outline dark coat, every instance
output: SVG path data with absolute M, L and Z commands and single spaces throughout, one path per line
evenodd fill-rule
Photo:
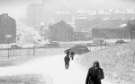
M 73 61 L 75 53 L 73 52 L 72 53 L 71 51 L 70 56 Z
M 101 80 L 104 78 L 104 74 L 103 69 L 102 69 L 98 67 L 91 67 L 88 72 L 87 75 L 86 79 L 86 83 L 84 84 L 101 84 Z
M 68 64 L 69 65 L 70 60 L 69 56 L 65 56 L 64 58 L 65 64 Z

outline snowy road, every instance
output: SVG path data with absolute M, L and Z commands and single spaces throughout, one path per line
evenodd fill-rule
M 71 61 L 70 66 L 68 70 L 65 69 L 64 64 L 64 58 L 63 60 L 64 55 L 56 55 L 58 56 L 54 56 L 48 57 L 50 56 L 45 57 L 41 57 L 30 61 L 21 65 L 16 66 L 2 67 L 0 69 L 0 76 L 16 75 L 27 74 L 41 74 L 46 77 L 47 76 L 51 77 L 52 78 L 52 82 L 48 82 L 54 84 L 85 84 L 85 80 L 87 72 L 87 70 L 83 68 L 78 64 L 76 60 L 75 61 Z M 106 81 L 103 81 L 103 84 L 113 84 Z

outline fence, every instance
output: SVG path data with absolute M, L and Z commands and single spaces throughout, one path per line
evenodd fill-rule
M 64 53 L 64 48 L 26 48 L 14 49 L 8 48 L 10 49 L 0 49 L 0 58 L 9 58 L 17 56 L 45 56 L 52 55 L 56 55 Z

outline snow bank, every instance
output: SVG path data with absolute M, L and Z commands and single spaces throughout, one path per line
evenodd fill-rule
M 48 76 L 43 79 L 42 76 L 34 74 L 23 74 L 25 75 L 20 75 L 10 76 L 6 76 L 0 77 L 0 84 L 52 84 L 51 80 L 52 81 L 53 80 L 49 78 L 51 77 L 48 77 Z
M 101 64 L 105 71 L 106 76 L 110 79 L 118 83 L 119 84 L 123 84 L 123 80 L 124 82 L 124 84 L 134 84 L 135 82 L 135 75 L 132 74 L 135 74 L 135 52 L 134 54 L 135 50 L 135 42 L 130 42 L 132 43 L 120 45 L 114 46 L 100 50 L 92 52 L 89 53 L 84 55 L 85 56 L 80 56 L 80 58 L 79 62 L 84 66 L 88 68 L 89 67 L 92 65 L 93 61 L 98 60 L 99 60 Z

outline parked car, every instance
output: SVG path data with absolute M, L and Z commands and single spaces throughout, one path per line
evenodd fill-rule
M 43 47 L 48 48 L 56 48 L 60 47 L 60 44 L 58 42 L 52 41 L 53 42 L 49 42 L 49 43 L 44 45 Z
M 23 48 L 17 45 L 11 45 L 11 49 L 18 49 Z
M 126 41 L 122 40 L 118 40 L 114 43 L 116 44 L 120 44 L 127 43 Z
M 93 43 L 87 43 L 86 46 L 90 47 L 97 46 L 97 44 Z

